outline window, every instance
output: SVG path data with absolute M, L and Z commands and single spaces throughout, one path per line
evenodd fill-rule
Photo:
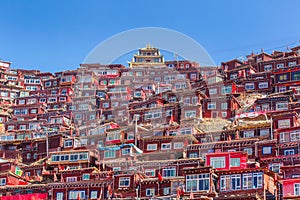
M 239 167 L 240 165 L 240 158 L 230 158 L 230 166 L 233 167 Z
M 64 143 L 64 147 L 72 147 L 73 145 L 73 141 L 71 140 L 65 140 Z
M 102 106 L 104 108 L 108 108 L 109 107 L 109 103 L 103 103 Z
M 62 95 L 66 95 L 67 93 L 67 89 L 62 89 L 61 92 Z
M 113 167 L 113 171 L 121 171 L 121 167 Z
M 130 185 L 130 178 L 128 177 L 120 177 L 119 182 L 119 187 L 129 187 Z
M 27 159 L 31 159 L 31 153 L 27 153 Z
M 289 128 L 291 126 L 290 121 L 290 119 L 286 119 L 284 120 L 278 120 L 278 128 Z
M 189 158 L 198 158 L 198 153 L 189 153 Z
M 66 97 L 61 97 L 60 96 L 59 101 L 62 102 L 66 101 Z
M 60 158 L 61 161 L 68 161 L 69 159 L 69 155 L 61 155 Z
M 90 174 L 83 174 L 82 176 L 82 180 L 90 180 Z
M 171 110 L 166 110 L 166 116 L 172 116 L 173 111 Z
M 26 130 L 26 125 L 20 125 L 19 130 Z
M 70 161 L 77 161 L 78 159 L 78 154 L 74 154 L 72 155 L 71 153 L 70 157 Z
M 185 111 L 185 118 L 191 118 L 196 117 L 196 111 L 194 110 L 188 110 L 190 111 Z
M 52 98 L 48 98 L 48 101 L 53 103 L 54 102 L 58 101 L 57 100 L 57 98 L 55 97 L 50 97 Z
M 162 144 L 161 145 L 161 149 L 163 150 L 167 150 L 171 149 L 171 143 L 164 143 Z
M 192 97 L 192 104 L 195 105 L 198 103 L 198 97 Z
M 280 167 L 283 166 L 282 163 L 273 163 L 269 164 L 269 169 L 274 172 L 277 173 L 281 172 L 280 171 Z
M 52 162 L 56 162 L 60 161 L 60 155 L 52 155 L 51 160 Z
M 231 189 L 233 190 L 237 190 L 241 189 L 241 175 L 239 174 L 235 174 L 237 175 L 231 175 Z
M 284 155 L 294 155 L 295 154 L 294 149 L 288 149 L 284 150 Z
M 56 199 L 59 200 L 63 200 L 63 192 L 60 192 L 56 193 Z
M 223 95 L 227 94 L 231 94 L 232 92 L 232 86 L 222 86 L 222 87 L 221 91 L 222 89 L 221 94 Z
M 292 141 L 296 141 L 300 140 L 300 134 L 299 130 L 295 131 L 292 131 L 290 134 L 290 140 Z
M 262 173 L 260 172 L 258 173 L 253 173 L 253 188 L 261 188 L 262 186 Z
M 285 68 L 284 67 L 284 63 L 280 63 L 276 65 L 277 69 Z
M 126 148 L 122 149 L 122 155 L 129 155 L 130 154 L 130 150 L 132 149 L 129 148 Z
M 184 98 L 184 105 L 189 105 L 190 103 L 190 97 L 186 98 Z
M 174 144 L 174 149 L 182 149 L 183 147 L 183 143 L 181 142 L 177 142 L 175 143 Z
M 227 117 L 227 112 L 223 112 L 221 113 L 223 118 Z
M 147 150 L 150 151 L 157 150 L 157 144 L 148 144 L 147 146 Z
M 66 182 L 76 182 L 77 181 L 77 177 L 67 177 L 66 180 Z
M 120 136 L 120 132 L 110 132 L 112 133 L 108 133 L 107 136 L 107 141 L 120 140 L 121 134 Z
M 233 73 L 235 74 L 230 74 L 230 80 L 232 80 L 237 79 L 238 75 L 237 73 Z
M 279 134 L 279 138 L 280 142 L 287 142 L 288 140 L 288 134 L 290 133 L 286 132 L 280 132 Z
M 183 135 L 193 134 L 192 133 L 192 129 L 190 128 L 181 128 L 180 130 L 180 134 Z
M 297 65 L 297 62 L 295 61 L 291 61 L 293 62 L 289 62 L 288 65 L 289 67 Z
M 45 87 L 50 87 L 51 86 L 51 82 L 49 81 L 47 82 L 45 82 Z
M 300 196 L 300 183 L 295 183 L 294 186 L 294 196 Z
M 25 100 L 23 99 L 21 100 L 19 100 L 19 105 L 24 105 L 25 104 Z
M 134 96 L 137 97 L 141 97 L 142 95 L 141 91 L 135 91 Z
M 91 191 L 90 198 L 91 199 L 97 199 L 98 195 L 98 191 L 94 190 L 96 191 Z
M 37 113 L 37 109 L 31 109 L 30 112 L 30 114 L 36 114 Z
M 169 97 L 169 102 L 176 102 L 177 100 L 175 96 L 171 96 L 173 97 Z
M 252 148 L 245 148 L 244 151 L 247 152 L 248 155 L 252 155 Z
M 279 82 L 283 82 L 288 80 L 288 75 L 286 74 L 282 74 L 278 75 L 278 80 Z
M 78 198 L 78 193 L 80 197 L 80 199 L 85 199 L 85 195 L 86 197 L 85 192 L 86 191 L 69 191 L 69 199 L 72 200 L 77 200 Z
M 260 136 L 265 136 L 269 135 L 270 130 L 268 129 L 260 129 L 259 133 L 260 131 Z
M 228 103 L 227 102 L 225 103 L 221 103 L 221 109 L 223 110 L 227 110 L 228 108 Z
M 209 89 L 209 95 L 213 95 L 217 94 L 217 89 L 215 88 L 211 89 Z
M 276 103 L 276 110 L 288 110 L 288 103 L 286 102 L 280 102 Z
M 191 73 L 190 75 L 190 79 L 194 80 L 195 78 L 196 80 L 197 76 L 195 73 Z
M 221 175 L 220 182 L 220 187 L 221 191 L 226 191 L 231 189 L 230 179 L 230 175 L 223 175 L 222 177 Z
M 271 154 L 272 152 L 272 147 L 263 147 L 262 152 L 264 154 Z
M 36 103 L 36 99 L 34 98 L 32 99 L 28 99 L 27 104 L 35 104 Z
M 51 93 L 51 95 L 57 95 L 57 90 L 52 90 Z
M 147 197 L 151 196 L 151 197 L 155 195 L 155 188 L 147 188 L 146 191 L 146 196 L 149 196 Z
M 259 82 L 259 86 L 258 84 L 259 89 L 264 89 L 268 88 L 268 82 Z
M 80 114 L 75 114 L 75 119 L 77 119 L 77 120 L 82 118 L 82 115 Z
M 0 178 L 0 186 L 5 186 L 6 184 L 6 178 Z
M 248 90 L 254 90 L 254 83 L 246 83 L 245 85 L 245 89 Z
M 269 104 L 262 104 L 262 111 L 268 111 L 269 109 Z
M 294 71 L 296 72 L 292 72 L 292 79 L 293 81 L 298 80 L 300 80 L 300 71 Z
M 248 130 L 246 131 L 247 130 L 243 131 L 244 138 L 254 137 L 254 130 Z
M 245 173 L 247 174 L 243 174 L 243 189 L 252 189 L 252 174 L 250 173 Z
M 208 110 L 212 110 L 216 109 L 216 102 L 212 102 L 208 103 Z
M 91 114 L 89 117 L 90 120 L 95 120 L 96 117 L 95 114 Z
M 166 168 L 162 169 L 162 176 L 165 177 L 172 177 L 176 176 L 176 168 L 174 167 L 168 167 L 170 168 Z
M 109 151 L 105 151 L 105 153 L 104 157 L 107 158 L 115 158 L 116 156 L 116 154 L 114 150 L 107 150 Z
M 167 187 L 163 188 L 163 193 L 164 195 L 168 195 L 171 194 L 171 188 L 170 187 Z
M 215 158 L 211 158 L 210 161 L 210 166 L 212 166 L 214 168 L 224 168 L 225 166 L 225 157 L 213 157 Z
M 168 68 L 172 68 L 170 69 L 174 68 L 174 64 L 168 64 Z
M 269 65 L 265 65 L 264 68 L 265 71 L 271 71 L 272 69 L 272 64 L 267 64 Z
M 186 191 L 189 192 L 206 191 L 208 191 L 210 187 L 208 186 L 210 185 L 209 183 L 210 175 L 208 174 L 194 174 L 190 175 L 186 175 Z
M 162 113 L 159 111 L 156 112 L 152 111 L 145 114 L 145 120 L 154 119 L 162 118 L 161 117 Z
M 154 177 L 155 175 L 155 170 L 153 169 L 147 169 L 149 170 L 145 170 L 145 172 L 146 176 L 150 177 Z
M 10 131 L 14 129 L 14 127 L 15 126 L 11 125 L 9 126 L 8 126 L 7 130 Z

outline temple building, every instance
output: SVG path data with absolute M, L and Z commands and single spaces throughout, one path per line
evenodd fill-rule
M 129 62 L 129 67 L 132 68 L 141 66 L 145 67 L 146 66 L 151 66 L 164 65 L 164 58 L 162 54 L 161 56 L 159 49 L 157 48 L 155 48 L 149 44 L 147 44 L 145 48 L 140 48 L 137 54 L 134 55 L 131 62 Z

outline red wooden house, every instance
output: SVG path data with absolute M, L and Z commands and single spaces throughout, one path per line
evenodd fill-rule
M 226 119 L 231 118 L 235 116 L 235 111 L 240 108 L 240 105 L 237 99 L 232 95 L 222 95 L 222 96 L 207 98 L 202 100 L 203 116 L 205 118 L 224 118 Z

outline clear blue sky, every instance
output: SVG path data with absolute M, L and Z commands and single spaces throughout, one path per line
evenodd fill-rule
M 300 19 L 299 15 L 300 1 L 296 0 L 260 0 L 254 1 L 234 0 L 196 1 L 153 0 L 149 1 L 135 0 L 111 0 L 107 1 L 93 0 L 82 1 L 76 0 L 0 0 L 0 25 L 1 29 L 0 38 L 0 59 L 11 61 L 14 68 L 38 68 L 45 71 L 56 71 L 75 68 L 82 62 L 87 54 L 98 44 L 105 39 L 119 32 L 138 27 L 163 27 L 179 31 L 193 38 L 203 46 L 217 63 L 241 56 L 253 52 L 258 52 L 262 48 L 268 50 L 300 40 Z

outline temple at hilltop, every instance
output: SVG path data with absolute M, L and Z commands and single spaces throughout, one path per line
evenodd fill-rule
M 134 55 L 131 62 L 129 62 L 129 67 L 131 68 L 141 66 L 149 66 L 160 65 L 164 65 L 164 58 L 162 54 L 161 56 L 159 49 L 157 48 L 155 48 L 149 44 L 147 44 L 145 48 L 140 48 L 137 54 L 134 54 Z

